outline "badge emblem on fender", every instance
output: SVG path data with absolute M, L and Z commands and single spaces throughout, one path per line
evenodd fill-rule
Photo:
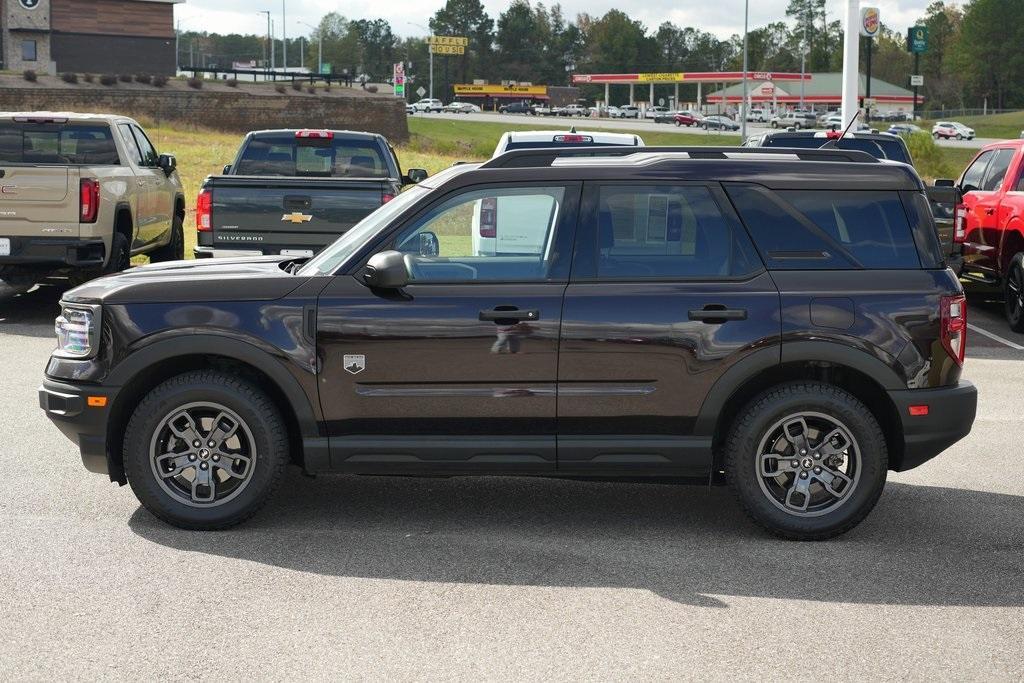
M 343 356 L 343 364 L 346 371 L 352 374 L 357 374 L 365 369 L 365 356 L 361 354 L 357 355 L 353 354 L 347 354 Z

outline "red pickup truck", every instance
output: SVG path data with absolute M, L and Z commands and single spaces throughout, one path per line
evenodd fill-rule
M 1024 140 L 1008 140 L 984 146 L 956 183 L 963 195 L 962 203 L 957 209 L 953 240 L 962 243 L 963 262 L 961 275 L 968 279 L 1000 285 L 1004 290 L 1006 316 L 1011 328 L 1018 332 L 1024 332 Z

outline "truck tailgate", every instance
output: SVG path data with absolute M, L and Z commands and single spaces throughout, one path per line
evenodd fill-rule
M 390 180 L 347 178 L 303 178 L 244 176 L 213 176 L 207 180 L 206 188 L 211 191 L 211 219 L 214 247 L 259 250 L 266 254 L 278 254 L 283 249 L 317 251 L 330 243 L 381 205 L 385 194 L 394 193 Z
M 0 236 L 38 236 L 42 234 L 58 236 L 78 236 L 79 229 L 78 222 L 79 215 L 78 186 L 79 172 L 77 168 L 62 167 L 5 165 L 0 167 L 3 173 L 0 179 Z

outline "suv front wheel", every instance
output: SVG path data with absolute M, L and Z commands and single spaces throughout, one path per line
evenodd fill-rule
M 128 481 L 140 502 L 158 518 L 184 529 L 205 530 L 228 528 L 249 518 L 265 503 L 279 483 L 289 458 L 286 426 L 277 407 L 260 388 L 234 375 L 210 369 L 181 374 L 160 384 L 140 401 L 127 425 L 123 446 L 123 461 Z
M 801 382 L 774 386 L 750 402 L 739 414 L 730 431 L 725 447 L 725 463 L 727 478 L 742 507 L 759 524 L 776 535 L 797 540 L 823 540 L 844 533 L 858 524 L 873 508 L 884 488 L 888 465 L 887 446 L 876 418 L 860 400 L 835 386 L 818 382 Z

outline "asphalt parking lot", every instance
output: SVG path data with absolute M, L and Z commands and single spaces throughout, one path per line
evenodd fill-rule
M 979 415 L 970 437 L 918 470 L 892 475 L 879 505 L 863 524 L 838 540 L 813 544 L 785 542 L 766 536 L 745 520 L 726 489 L 496 478 L 464 479 L 306 478 L 293 471 L 273 502 L 247 525 L 224 533 L 190 533 L 165 526 L 140 508 L 133 495 L 82 469 L 76 450 L 42 415 L 35 392 L 53 342 L 52 325 L 59 288 L 45 287 L 0 301 L 0 430 L 0 679 L 111 679 L 454 678 L 695 679 L 1020 679 L 1024 674 L 1024 492 L 1021 399 L 1024 394 L 1024 336 L 1010 333 L 989 295 L 972 294 L 967 376 L 980 387 Z

